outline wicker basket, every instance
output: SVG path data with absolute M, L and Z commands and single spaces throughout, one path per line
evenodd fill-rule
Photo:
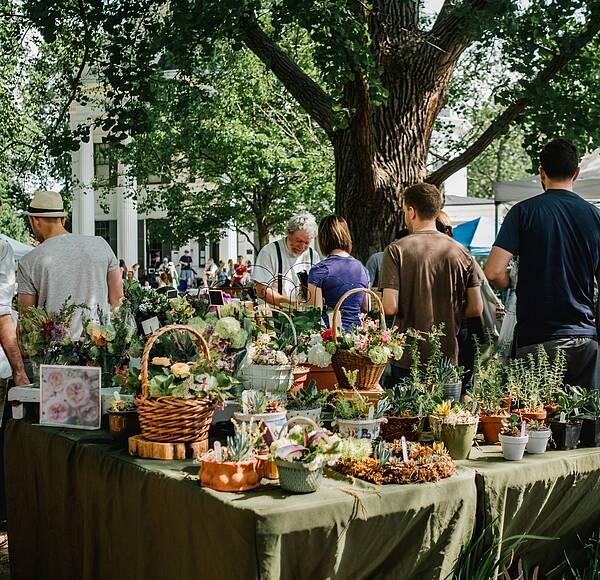
M 209 357 L 208 345 L 199 332 L 187 326 L 174 324 L 164 327 L 153 333 L 147 342 L 143 352 L 141 363 L 141 384 L 142 394 L 135 397 L 142 435 L 146 440 L 161 442 L 192 442 L 206 440 L 213 415 L 213 403 L 207 399 L 185 399 L 165 396 L 157 397 L 149 397 L 149 387 L 148 364 L 150 353 L 156 341 L 161 335 L 175 331 L 186 331 L 194 336 L 199 347 L 205 357 Z
M 338 349 L 332 357 L 332 365 L 337 378 L 339 387 L 345 389 L 352 389 L 350 384 L 344 373 L 343 368 L 350 372 L 358 369 L 357 388 L 369 390 L 378 386 L 386 365 L 377 365 L 372 363 L 369 358 L 359 354 L 353 353 L 347 350 Z M 350 290 L 343 295 L 335 306 L 332 318 L 332 338 L 335 345 L 337 341 L 337 326 L 336 322 L 343 302 L 351 295 L 357 293 L 366 293 L 372 296 L 377 304 L 381 318 L 381 328 L 386 329 L 384 309 L 381 300 L 377 294 L 369 289 L 359 288 L 355 288 Z

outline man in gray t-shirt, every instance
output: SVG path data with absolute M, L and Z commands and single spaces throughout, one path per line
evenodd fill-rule
M 39 192 L 32 201 L 27 214 L 34 233 L 42 243 L 21 260 L 18 267 L 17 276 L 19 302 L 21 306 L 39 306 L 55 312 L 67 301 L 72 304 L 86 304 L 94 318 L 99 308 L 107 314 L 110 305 L 116 307 L 123 295 L 123 285 L 117 260 L 112 250 L 105 240 L 99 237 L 74 235 L 64 229 L 65 215 L 61 196 L 54 192 Z M 73 322 L 72 335 L 76 338 L 81 331 L 81 320 L 78 316 Z

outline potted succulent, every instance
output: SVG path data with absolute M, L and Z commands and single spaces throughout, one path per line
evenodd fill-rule
M 446 356 L 440 362 L 436 372 L 435 380 L 440 387 L 445 400 L 460 401 L 462 388 L 462 377 L 464 374 L 464 368 L 453 364 Z
M 222 448 L 218 442 L 214 444 L 214 448 L 200 458 L 200 467 L 199 474 L 201 485 L 220 491 L 229 492 L 238 492 L 253 489 L 259 486 L 262 478 L 262 470 L 260 461 L 255 456 L 256 451 L 262 442 L 262 436 L 259 430 L 255 429 L 252 423 L 245 423 L 239 424 L 234 421 L 234 435 L 227 437 L 227 446 Z
M 338 397 L 335 403 L 334 418 L 332 425 L 337 425 L 339 433 L 343 437 L 353 437 L 369 439 L 374 439 L 378 437 L 380 432 L 381 424 L 387 422 L 387 418 L 384 417 L 384 413 L 389 409 L 389 402 L 385 399 L 378 400 L 376 407 L 365 397 L 355 390 L 351 399 L 349 400 L 342 396 Z
M 527 453 L 532 454 L 541 454 L 545 452 L 547 448 L 547 445 L 551 435 L 551 429 L 542 421 L 530 420 L 527 424 L 526 428 L 528 436 L 526 448 Z
M 322 407 L 327 401 L 328 391 L 318 391 L 315 380 L 311 380 L 307 386 L 297 391 L 297 393 L 288 397 L 286 406 L 288 419 L 297 416 L 307 417 L 318 423 L 320 418 Z
M 583 422 L 580 416 L 579 404 L 585 404 L 585 401 L 579 398 L 580 391 L 567 387 L 558 391 L 557 396 L 557 400 L 559 407 L 559 420 L 550 420 L 550 426 L 556 449 L 561 450 L 568 450 L 576 448 L 579 440 Z
M 485 441 L 489 444 L 499 443 L 499 435 L 503 420 L 508 414 L 505 407 L 504 373 L 498 356 L 494 354 L 484 360 L 479 346 L 477 343 L 473 383 L 473 387 L 469 395 L 476 401 L 480 411 L 480 420 Z
M 507 389 L 510 396 L 516 403 L 518 414 L 525 419 L 544 420 L 547 415 L 542 397 L 542 379 L 534 356 L 531 352 L 526 358 L 516 359 L 511 360 L 508 364 L 507 375 Z
M 323 468 L 326 464 L 334 464 L 341 456 L 339 436 L 330 434 L 319 429 L 315 422 L 307 418 L 297 417 L 285 424 L 290 426 L 292 422 L 300 422 L 304 424 L 290 427 L 285 437 L 281 435 L 270 447 L 271 456 L 275 459 L 279 474 L 279 481 L 282 489 L 295 493 L 307 493 L 316 491 L 321 484 Z
M 423 386 L 406 379 L 405 381 L 385 390 L 385 398 L 389 404 L 389 408 L 386 413 L 387 423 L 382 424 L 381 429 L 382 437 L 387 441 L 392 441 L 404 437 L 409 441 L 418 441 L 422 433 L 428 398 Z
M 502 427 L 499 437 L 502 449 L 504 459 L 509 460 L 518 461 L 522 460 L 529 437 L 525 429 L 524 421 L 516 414 L 511 414 L 507 419 L 503 420 Z
M 126 440 L 131 436 L 138 434 L 140 430 L 139 420 L 135 403 L 132 399 L 123 399 L 115 391 L 115 398 L 111 403 L 107 411 L 108 417 L 109 431 L 115 440 L 122 441 Z
M 245 390 L 241 393 L 239 403 L 242 411 L 234 412 L 235 421 L 247 423 L 253 422 L 257 425 L 263 423 L 277 434 L 286 421 L 286 401 L 278 394 L 273 394 L 266 392 L 251 389 Z
M 430 422 L 435 439 L 443 442 L 451 457 L 456 460 L 468 458 L 473 441 L 477 431 L 478 417 L 467 404 L 452 403 L 451 401 L 446 401 L 435 408 L 430 418 Z
M 597 390 L 592 390 L 588 392 L 584 389 L 578 389 L 583 399 L 581 419 L 583 420 L 580 438 L 581 446 L 600 447 L 600 394 Z

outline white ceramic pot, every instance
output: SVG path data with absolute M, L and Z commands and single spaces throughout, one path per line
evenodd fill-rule
M 293 383 L 293 371 L 294 367 L 290 365 L 283 365 L 275 366 L 267 365 L 247 364 L 242 368 L 241 373 L 242 378 L 246 381 L 248 388 L 279 393 L 286 393 Z
M 504 459 L 509 460 L 518 461 L 522 460 L 529 436 L 527 435 L 520 437 L 514 437 L 501 434 L 500 433 L 499 438 L 502 448 Z
M 305 417 L 312 419 L 315 423 L 319 423 L 321 414 L 321 407 L 317 407 L 319 408 L 300 410 L 287 410 L 287 418 L 288 420 L 294 417 L 300 416 Z
M 548 442 L 551 434 L 551 429 L 536 431 L 528 431 L 528 436 L 529 438 L 527 443 L 526 448 L 527 453 L 532 454 L 541 454 L 545 452 L 547 447 Z
M 249 423 L 253 421 L 257 428 L 260 423 L 263 422 L 270 427 L 274 434 L 278 436 L 282 428 L 287 421 L 286 414 L 286 410 L 283 411 L 270 413 L 256 414 L 246 414 L 239 412 L 234 413 L 234 419 L 239 422 Z
M 378 437 L 380 432 L 380 427 L 382 423 L 387 423 L 387 418 L 384 417 L 377 419 L 349 420 L 336 418 L 332 425 L 337 425 L 340 437 L 350 437 L 370 439 L 374 439 Z

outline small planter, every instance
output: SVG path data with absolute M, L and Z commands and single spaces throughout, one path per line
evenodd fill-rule
M 600 447 L 600 420 L 596 420 L 584 419 L 582 425 L 580 437 L 581 445 L 588 447 Z
M 253 388 L 257 390 L 263 390 L 278 393 L 286 393 L 292 385 L 294 379 L 293 372 L 294 367 L 290 365 L 265 365 L 249 364 L 242 368 L 241 375 L 249 384 Z
M 467 459 L 469 455 L 477 429 L 478 422 L 458 424 L 446 424 L 437 418 L 433 418 L 432 427 L 435 439 L 442 441 L 452 459 L 457 460 Z M 432 417 L 430 417 L 430 422 L 432 421 Z
M 462 387 L 462 383 L 455 383 L 447 384 L 443 385 L 443 395 L 445 400 L 449 400 L 459 402 L 461 398 Z
M 315 423 L 319 423 L 321 414 L 321 407 L 312 409 L 294 410 L 287 410 L 287 418 L 288 420 L 298 416 L 311 418 Z
M 540 454 L 545 453 L 549 439 L 552 431 L 548 428 L 548 429 L 536 431 L 528 431 L 529 438 L 527 443 L 526 448 L 527 453 L 532 454 Z
M 308 493 L 316 491 L 321 485 L 323 474 L 323 468 L 312 471 L 308 470 L 305 464 L 299 461 L 288 461 L 277 459 L 276 462 L 279 475 L 279 480 L 281 488 L 292 493 Z
M 499 436 L 502 425 L 502 420 L 506 419 L 506 415 L 481 415 L 480 420 L 485 441 L 488 444 L 495 444 L 499 442 Z
M 260 484 L 262 476 L 261 462 L 257 459 L 251 461 L 235 462 L 217 462 L 213 460 L 202 460 L 199 474 L 201 485 L 218 491 L 229 492 L 238 492 L 257 488 Z
M 352 420 L 335 418 L 334 424 L 337 424 L 340 436 L 345 437 L 351 437 L 369 439 L 374 439 L 378 437 L 381 429 L 381 424 L 387 422 L 387 418 L 383 417 L 378 419 L 360 419 Z
M 413 417 L 387 416 L 387 423 L 381 424 L 381 436 L 387 441 L 399 440 L 404 436 L 407 441 L 419 441 L 421 435 L 423 430 L 424 421 L 424 417 Z
M 246 414 L 239 412 L 234 413 L 235 421 L 249 423 L 253 421 L 257 428 L 260 423 L 263 422 L 277 435 L 286 422 L 286 411 L 278 411 L 280 412 L 257 414 Z
M 522 460 L 529 436 L 527 435 L 520 437 L 516 437 L 500 434 L 499 438 L 501 445 L 504 459 L 514 461 L 518 461 Z
M 542 421 L 546 419 L 547 415 L 547 411 L 544 409 L 535 411 L 531 410 L 527 411 L 522 409 L 514 410 L 522 419 L 527 421 L 530 420 Z
M 275 480 L 279 478 L 277 466 L 275 460 L 269 459 L 269 454 L 262 454 L 255 456 L 260 463 L 260 467 L 263 478 L 270 480 Z
M 508 396 L 502 398 L 501 407 L 503 410 L 507 412 L 507 414 L 510 414 L 512 406 L 512 397 Z
M 310 369 L 306 366 L 299 366 L 294 368 L 293 375 L 293 383 L 289 391 L 288 390 L 288 395 L 295 395 L 306 386 L 307 382 L 307 378 L 309 374 Z
M 563 423 L 556 421 L 550 421 L 550 427 L 552 431 L 552 436 L 557 450 L 566 450 L 575 449 L 578 443 L 582 427 L 582 421 L 577 421 L 569 423 Z
M 132 411 L 116 412 L 108 411 L 108 420 L 109 430 L 114 439 L 121 442 L 125 441 L 130 437 L 140 433 L 140 426 L 137 411 Z
M 318 391 L 327 390 L 335 390 L 337 383 L 337 379 L 333 367 L 330 365 L 326 367 L 320 367 L 313 365 L 308 365 L 309 371 L 306 380 L 307 385 L 311 380 L 315 380 Z

